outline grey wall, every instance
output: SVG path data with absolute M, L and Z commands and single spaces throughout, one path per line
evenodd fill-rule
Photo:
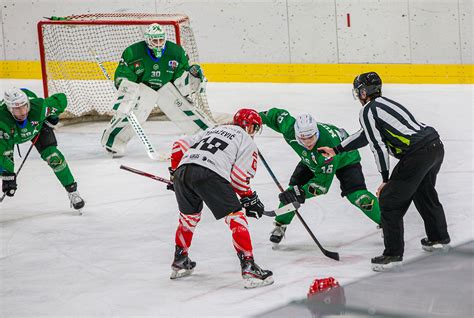
M 62 16 L 74 14 L 110 12 L 184 13 L 190 17 L 195 34 L 202 62 L 227 63 L 381 63 L 472 64 L 472 41 L 473 33 L 472 0 L 252 0 L 187 0 L 66 0 L 3 0 L 1 8 L 1 25 L 0 58 L 4 60 L 39 60 L 36 30 L 36 23 L 44 16 Z M 347 13 L 351 15 L 351 27 L 347 25 Z

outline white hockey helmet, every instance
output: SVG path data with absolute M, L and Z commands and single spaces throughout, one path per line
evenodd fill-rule
M 166 40 L 166 34 L 162 26 L 158 23 L 154 23 L 149 25 L 145 31 L 144 36 L 146 43 L 150 50 L 152 50 L 156 58 L 160 58 L 162 56 L 162 52 L 165 46 Z
M 25 92 L 20 89 L 16 88 L 12 88 L 5 91 L 4 96 L 4 101 L 8 109 L 14 118 L 20 121 L 24 120 L 30 110 L 30 103 L 28 97 Z M 26 107 L 26 112 L 22 108 L 22 107 Z
M 297 115 L 294 126 L 295 134 L 296 139 L 299 144 L 309 149 L 312 149 L 316 143 L 319 137 L 319 132 L 316 120 L 309 114 Z

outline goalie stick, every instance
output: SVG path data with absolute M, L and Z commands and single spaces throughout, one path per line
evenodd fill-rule
M 139 139 L 145 148 L 147 154 L 152 160 L 159 161 L 166 161 L 170 158 L 165 154 L 158 154 L 149 140 L 142 127 L 132 110 L 127 116 L 128 120 Z M 89 48 L 90 53 L 93 55 L 96 62 L 100 68 L 104 75 L 107 80 L 113 82 L 112 79 L 105 68 L 97 53 L 93 48 Z M 112 87 L 115 88 L 112 83 Z
M 164 183 L 168 185 L 172 185 L 173 183 L 171 180 L 151 174 L 134 168 L 123 165 L 122 166 L 121 164 L 120 169 L 127 171 L 146 177 L 150 178 L 156 181 L 158 181 Z M 263 212 L 263 215 L 271 217 L 274 217 L 280 215 L 285 214 L 291 211 L 295 210 L 295 208 L 299 208 L 300 204 L 298 203 L 292 204 L 294 203 L 292 203 L 274 210 L 266 211 Z
M 329 258 L 339 261 L 339 254 L 336 252 L 329 251 L 324 248 L 317 239 L 314 235 L 311 230 L 306 223 L 299 212 L 296 203 L 291 203 L 293 204 L 295 209 L 294 208 L 295 213 L 299 219 L 302 224 L 305 228 L 313 240 L 319 248 L 323 254 Z M 258 151 L 258 154 L 262 161 L 266 169 L 277 186 L 281 192 L 285 191 L 276 177 L 266 161 L 262 155 L 260 151 Z

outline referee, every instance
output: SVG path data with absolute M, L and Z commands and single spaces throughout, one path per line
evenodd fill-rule
M 361 74 L 354 79 L 353 88 L 354 98 L 359 100 L 362 106 L 359 116 L 361 126 L 360 130 L 346 139 L 339 145 L 333 148 L 325 147 L 317 149 L 327 157 L 331 157 L 339 153 L 354 150 L 369 145 L 375 157 L 376 163 L 383 180 L 377 191 L 381 212 L 381 224 L 383 229 L 385 250 L 382 255 L 371 259 L 372 269 L 376 271 L 384 271 L 400 265 L 403 259 L 404 247 L 404 234 L 403 217 L 413 201 L 424 222 L 427 237 L 421 240 L 422 248 L 429 251 L 439 248 L 448 248 L 450 241 L 443 206 L 439 201 L 435 186 L 437 176 L 444 158 L 444 148 L 438 133 L 434 128 L 417 121 L 411 113 L 401 104 L 382 96 L 381 90 L 382 84 L 381 78 L 374 72 Z M 399 159 L 389 178 L 389 154 Z

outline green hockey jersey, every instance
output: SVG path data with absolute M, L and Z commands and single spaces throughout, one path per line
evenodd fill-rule
M 301 160 L 315 175 L 303 188 L 305 192 L 314 195 L 319 195 L 327 193 L 337 170 L 349 165 L 360 162 L 361 159 L 358 151 L 345 152 L 328 159 L 317 152 L 317 148 L 324 146 L 333 147 L 339 144 L 348 135 L 345 131 L 333 125 L 322 123 L 318 123 L 319 137 L 316 144 L 311 151 L 299 144 L 295 137 L 295 129 L 294 131 L 295 118 L 291 116 L 289 112 L 283 109 L 273 108 L 267 111 L 259 113 L 262 119 L 263 123 L 275 131 L 282 134 L 285 140 L 297 154 Z
M 22 89 L 28 97 L 30 102 L 30 110 L 26 119 L 22 124 L 16 121 L 9 111 L 5 103 L 1 100 L 0 107 L 0 172 L 5 171 L 10 172 L 14 172 L 14 162 L 13 157 L 14 145 L 23 143 L 32 140 L 40 131 L 46 118 L 58 116 L 64 111 L 67 105 L 67 101 L 66 96 L 62 93 L 55 94 L 45 99 L 36 97 L 38 96 L 31 91 L 26 89 Z
M 173 81 L 180 77 L 183 73 L 189 69 L 189 63 L 184 49 L 180 46 L 170 41 L 166 41 L 163 54 L 160 58 L 156 58 L 148 47 L 145 41 L 141 41 L 130 46 L 124 50 L 122 57 L 116 70 L 114 80 L 117 88 L 120 84 L 121 80 L 125 78 L 136 83 L 142 83 L 155 90 L 157 90 L 168 82 Z

